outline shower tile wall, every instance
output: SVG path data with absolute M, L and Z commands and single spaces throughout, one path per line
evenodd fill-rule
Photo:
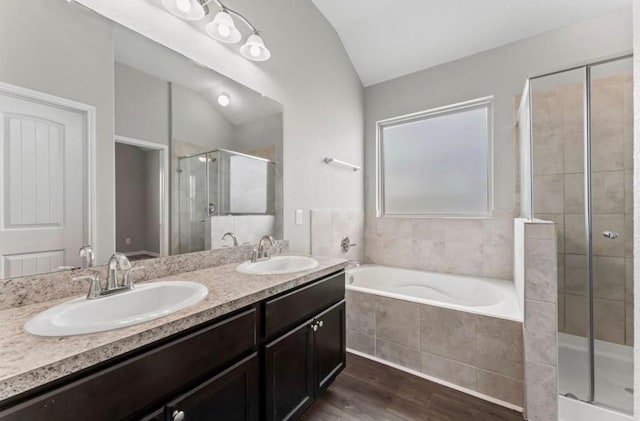
M 594 288 L 596 322 L 595 327 L 596 338 L 615 343 L 633 345 L 632 220 L 632 134 L 633 130 L 631 74 L 592 79 L 592 193 Z M 584 222 L 583 124 L 582 87 L 578 83 L 533 92 L 533 170 L 534 212 L 536 218 L 555 221 L 558 232 L 558 319 L 559 331 L 580 336 L 586 336 L 585 316 L 587 312 L 586 289 L 586 256 Z M 617 231 L 621 237 L 613 241 L 601 236 L 604 230 Z

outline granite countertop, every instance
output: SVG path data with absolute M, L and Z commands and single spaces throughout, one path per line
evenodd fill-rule
M 199 304 L 162 318 L 126 328 L 92 334 L 64 337 L 37 337 L 25 332 L 23 326 L 28 319 L 48 308 L 71 299 L 67 298 L 3 310 L 0 314 L 0 401 L 78 371 L 236 310 L 344 268 L 348 261 L 336 258 L 316 257 L 320 265 L 313 270 L 281 275 L 252 275 L 240 273 L 235 270 L 239 263 L 234 263 L 170 276 L 149 281 L 193 281 L 201 283 L 209 289 L 209 295 Z

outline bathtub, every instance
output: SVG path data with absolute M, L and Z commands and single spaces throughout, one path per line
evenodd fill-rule
M 523 347 L 522 318 L 513 282 L 501 280 L 438 273 L 373 265 L 364 265 L 346 270 L 346 338 L 348 351 L 512 409 L 521 411 L 523 403 Z
M 514 283 L 510 281 L 439 273 L 373 265 L 363 265 L 346 271 L 346 289 L 366 293 L 441 307 L 510 320 L 522 322 L 523 318 L 519 306 Z

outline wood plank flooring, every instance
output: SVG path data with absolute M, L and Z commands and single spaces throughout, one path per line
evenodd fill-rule
M 367 359 L 347 353 L 347 367 L 335 381 L 306 412 L 302 417 L 303 421 L 471 421 L 523 421 L 522 414 L 485 401 L 418 377 Z

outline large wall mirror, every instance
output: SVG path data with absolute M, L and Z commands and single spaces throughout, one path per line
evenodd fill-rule
M 95 253 L 95 264 L 103 264 L 115 252 L 125 253 L 133 260 L 255 243 L 264 235 L 282 236 L 282 106 L 277 102 L 93 12 L 76 3 L 57 0 L 4 0 L 0 6 L 0 197 L 0 279 L 85 267 L 89 259 L 78 252 L 89 243 Z

